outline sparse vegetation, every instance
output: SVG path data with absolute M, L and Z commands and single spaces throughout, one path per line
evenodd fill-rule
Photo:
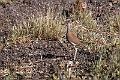
M 96 53 L 100 54 L 100 59 L 92 63 L 91 68 L 89 75 L 91 75 L 89 79 L 98 80 L 119 80 L 120 78 L 120 15 L 119 13 L 113 16 L 109 17 L 108 24 L 109 30 L 103 30 L 105 29 L 103 25 L 97 25 L 96 20 L 95 21 L 90 13 L 90 12 L 85 11 L 85 12 L 77 14 L 78 15 L 72 15 L 71 18 L 74 18 L 73 27 L 71 28 L 78 36 L 81 40 L 86 46 L 92 54 Z M 61 24 L 64 23 L 65 20 L 60 14 L 55 17 L 52 15 L 51 11 L 48 11 L 46 16 L 41 15 L 37 18 L 31 18 L 27 20 L 29 21 L 23 21 L 23 23 L 19 24 L 17 25 L 19 26 L 12 26 L 14 27 L 10 28 L 11 32 L 8 39 L 6 40 L 4 44 L 8 45 L 12 43 L 15 44 L 21 44 L 29 42 L 32 40 L 49 40 L 56 41 L 60 39 L 63 34 L 65 30 L 64 25 Z M 81 70 L 76 74 L 71 72 L 71 74 L 68 73 L 70 73 L 70 69 L 69 71 L 67 66 L 66 68 L 67 63 L 64 60 L 63 64 L 61 64 L 58 66 L 57 67 L 52 64 L 51 73 L 51 75 L 49 75 L 51 80 L 60 80 L 60 78 L 64 78 L 68 79 L 72 78 L 69 76 L 74 76 L 75 78 L 73 79 L 77 80 L 81 80 L 79 79 L 82 78 L 84 80 L 87 75 Z M 19 77 L 20 79 L 22 78 L 23 80 L 23 73 L 19 73 Z M 10 80 L 9 77 L 12 77 L 7 75 L 6 80 Z M 14 76 L 13 71 L 10 75 Z M 3 46 L 3 43 L 0 43 L 0 46 Z M 11 72 L 11 70 L 8 71 Z
M 16 2 L 16 0 L 0 0 L 0 5 L 3 5 L 1 6 L 5 8 L 8 3 L 11 4 L 11 3 L 15 4 Z
M 37 19 L 33 18 L 29 19 L 26 23 L 24 20 L 23 24 L 20 24 L 20 25 L 16 27 L 17 26 L 13 26 L 13 28 L 11 30 L 12 34 L 8 36 L 11 38 L 8 39 L 8 43 L 11 42 L 12 42 L 16 44 L 17 43 L 23 43 L 27 42 L 31 40 L 54 40 L 52 41 L 58 40 L 58 38 L 61 34 L 61 29 L 64 27 L 60 24 L 62 24 L 62 19 L 61 21 L 59 17 L 61 16 L 55 18 L 54 20 L 54 17 L 51 15 L 49 15 L 52 13 L 48 12 L 49 14 L 47 14 L 47 16 L 40 15 Z
M 117 16 L 113 18 L 110 18 L 110 32 L 106 32 L 111 38 L 107 37 L 109 36 L 103 36 L 106 35 L 99 27 L 97 27 L 95 20 L 94 21 L 90 14 L 86 13 L 83 14 L 80 14 L 78 19 L 74 21 L 77 23 L 72 25 L 76 26 L 76 30 L 74 26 L 72 30 L 78 33 L 79 38 L 81 38 L 83 42 L 84 43 L 86 44 L 88 49 L 94 54 L 96 52 L 100 54 L 100 60 L 95 62 L 93 65 L 91 75 L 94 75 L 94 78 L 96 78 L 99 80 L 103 80 L 103 79 L 107 80 L 111 80 L 113 79 L 117 80 L 119 77 L 120 73 L 119 69 L 120 65 L 119 60 L 120 62 L 120 46 L 119 31 L 120 25 L 119 23 L 120 17 L 119 15 L 115 15 Z M 22 25 L 21 25 L 15 29 L 15 27 L 13 27 L 12 31 L 12 35 L 10 36 L 10 40 L 14 43 L 24 43 L 31 40 L 37 39 L 42 40 L 40 39 L 56 40 L 58 39 L 61 31 L 61 27 L 62 19 L 60 20 L 56 18 L 57 19 L 53 19 L 49 14 L 46 17 L 42 16 L 38 17 L 40 18 L 35 19 L 33 18 L 29 20 L 31 21 L 25 22 L 24 23 L 22 28 Z M 60 79 L 55 77 L 58 77 L 54 74 L 52 74 L 54 80 L 58 80 Z M 69 72 L 65 73 L 66 76 L 69 76 L 67 73 Z M 65 77 L 67 78 L 69 77 Z

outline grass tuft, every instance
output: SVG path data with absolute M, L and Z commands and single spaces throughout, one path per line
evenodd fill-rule
M 61 30 L 63 26 L 61 25 L 62 21 L 61 19 L 60 21 L 60 17 L 56 17 L 54 18 L 51 14 L 51 13 L 48 14 L 47 12 L 47 16 L 40 15 L 38 18 L 31 18 L 27 21 L 23 20 L 25 21 L 21 24 L 18 25 L 20 26 L 15 27 L 17 26 L 13 26 L 13 28 L 11 28 L 11 35 L 9 36 L 10 38 L 8 40 L 9 43 L 12 42 L 16 44 L 17 43 L 22 43 L 29 42 L 31 40 L 51 40 L 55 41 L 58 40 L 58 39 L 61 34 Z

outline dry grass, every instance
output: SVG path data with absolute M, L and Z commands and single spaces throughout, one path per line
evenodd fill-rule
M 8 2 L 10 4 L 14 3 L 12 4 L 16 3 L 17 0 L 0 0 L 0 6 L 1 4 L 4 8 Z
M 26 22 L 25 20 L 23 23 L 16 27 L 17 26 L 13 26 L 12 30 L 11 28 L 12 35 L 8 36 L 10 37 L 8 40 L 8 44 L 11 43 L 11 42 L 16 44 L 17 43 L 21 43 L 19 44 L 23 43 L 28 42 L 32 40 L 51 40 L 55 41 L 58 40 L 59 36 L 61 36 L 62 32 L 61 29 L 62 31 L 63 26 L 61 25 L 63 20 L 59 17 L 53 17 L 51 13 L 49 11 L 47 15 L 47 16 L 40 15 L 37 19 L 36 17 L 36 19 L 32 17 L 33 18 L 31 18 Z
M 97 25 L 95 20 L 93 20 L 93 19 L 89 13 L 85 12 L 85 13 L 79 15 L 78 19 L 76 21 L 77 23 L 72 26 L 77 29 L 72 29 L 76 32 L 78 32 L 75 34 L 78 34 L 79 38 L 82 39 L 83 42 L 86 43 L 86 47 L 88 48 L 91 53 L 100 53 L 101 57 L 100 55 L 100 60 L 95 62 L 93 66 L 93 69 L 91 74 L 93 75 L 96 80 L 120 80 L 117 78 L 120 78 L 119 75 L 120 75 L 120 71 L 119 69 L 120 65 L 119 60 L 120 62 L 120 14 L 118 13 L 117 12 L 115 16 L 113 16 L 109 17 L 109 18 L 108 22 L 109 21 L 108 25 L 109 29 L 108 31 L 103 25 Z
M 76 17 L 76 15 L 72 15 L 72 18 L 76 19 L 73 23 L 73 27 L 72 30 L 76 33 L 83 43 L 84 43 L 91 53 L 100 53 L 100 60 L 95 62 L 93 65 L 92 70 L 90 74 L 92 75 L 95 80 L 119 80 L 120 70 L 120 31 L 120 14 L 118 14 L 115 16 L 109 18 L 109 31 L 108 31 L 103 27 L 105 26 L 97 25 L 95 19 L 94 21 L 90 13 L 86 11 L 85 13 L 81 13 Z M 6 44 L 15 43 L 20 43 L 20 44 L 28 42 L 32 40 L 42 40 L 40 39 L 49 40 L 59 40 L 61 36 L 64 32 L 63 26 L 61 25 L 64 21 L 64 19 L 59 15 L 55 17 L 53 16 L 52 15 L 50 11 L 48 11 L 47 14 L 47 16 L 43 16 L 41 15 L 36 19 L 33 17 L 28 20 L 29 21 L 24 21 L 23 24 L 19 24 L 19 26 L 13 26 L 13 28 L 11 30 L 12 34 L 10 36 L 9 34 L 9 38 L 6 43 Z M 53 76 L 54 80 L 59 80 L 56 75 L 53 74 Z M 66 71 L 66 75 L 68 75 L 67 73 Z

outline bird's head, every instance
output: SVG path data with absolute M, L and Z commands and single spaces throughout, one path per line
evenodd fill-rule
M 73 19 L 67 19 L 64 23 L 63 25 L 66 25 L 64 26 L 70 28 L 72 24 L 72 22 L 75 20 Z

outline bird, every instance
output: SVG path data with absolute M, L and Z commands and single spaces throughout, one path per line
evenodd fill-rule
M 79 45 L 84 46 L 84 45 L 73 32 L 70 31 L 71 23 L 72 22 L 68 21 L 66 22 L 67 26 L 66 24 L 67 29 L 66 32 L 66 37 L 69 43 L 71 43 L 74 47 L 75 49 L 74 60 L 76 59 L 77 49 L 79 49 L 75 46 Z

